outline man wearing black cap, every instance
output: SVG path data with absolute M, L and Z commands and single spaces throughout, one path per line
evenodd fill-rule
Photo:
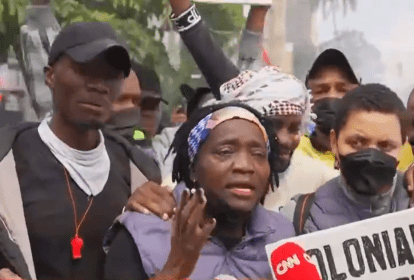
M 175 154 L 169 152 L 170 147 L 174 139 L 174 137 L 180 126 L 175 127 L 168 127 L 163 129 L 160 134 L 155 136 L 152 141 L 152 146 L 156 159 L 158 160 L 160 169 L 161 169 L 162 181 L 163 186 L 168 186 L 173 188 L 177 185 L 172 180 L 172 171 Z M 188 120 L 192 113 L 196 111 L 202 107 L 206 102 L 214 98 L 210 88 L 205 87 L 194 89 L 184 83 L 180 88 L 183 96 L 186 101 L 187 105 L 186 115 Z
M 148 180 L 160 182 L 160 174 L 155 162 L 147 157 L 142 151 L 135 149 L 123 138 L 111 133 L 102 133 L 101 128 L 109 118 L 113 101 L 121 91 L 124 79 L 130 72 L 130 60 L 126 48 L 122 46 L 110 24 L 90 22 L 70 25 L 59 34 L 52 46 L 48 65 L 45 69 L 46 83 L 53 93 L 54 113 L 40 124 L 26 123 L 16 127 L 9 127 L 0 131 L 0 216 L 11 240 L 0 240 L 0 243 L 14 241 L 19 247 L 31 279 L 102 279 L 102 268 L 105 255 L 102 249 L 103 236 L 115 218 L 121 213 L 131 194 L 131 187 L 136 187 Z M 15 259 L 1 250 L 5 247 L 0 246 L 0 254 Z M 6 267 L 17 273 L 16 266 Z
M 143 129 L 151 140 L 159 131 L 160 124 L 162 116 L 162 106 L 161 102 L 168 104 L 166 100 L 162 98 L 162 92 L 159 78 L 154 70 L 139 64 L 132 64 L 132 68 L 137 75 L 140 83 L 141 89 L 141 101 L 140 105 L 141 115 L 141 124 Z
M 309 136 L 303 136 L 297 150 L 307 155 L 324 163 L 330 168 L 334 168 L 335 156 L 331 151 L 329 135 L 333 125 L 339 101 L 347 92 L 358 87 L 359 82 L 347 59 L 343 53 L 335 49 L 327 49 L 319 55 L 312 66 L 306 79 L 306 85 L 311 91 L 313 105 L 312 109 L 313 113 L 318 116 L 314 120 L 315 124 L 310 127 Z

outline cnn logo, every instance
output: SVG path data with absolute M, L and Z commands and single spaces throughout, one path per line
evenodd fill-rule
M 299 266 L 301 263 L 300 259 L 297 254 L 293 254 L 293 255 L 289 257 L 278 262 L 274 262 L 276 256 L 272 256 L 272 264 L 275 274 L 280 276 L 283 275 L 289 271 L 289 269 L 293 269 L 295 266 Z M 313 266 L 313 263 L 309 255 L 303 252 L 303 256 L 302 260 L 306 260 L 306 262 L 312 264 Z

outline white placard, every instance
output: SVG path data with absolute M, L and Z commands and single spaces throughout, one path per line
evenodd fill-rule
M 234 4 L 241 4 L 260 5 L 270 5 L 272 4 L 272 0 L 193 0 L 196 2 L 212 3 L 217 4 L 231 3 Z
M 270 255 L 275 249 L 289 241 L 297 243 L 305 249 L 317 265 L 323 280 L 414 280 L 414 209 L 407 210 L 338 227 L 285 240 L 265 246 L 270 264 Z M 274 273 L 273 278 L 277 279 Z

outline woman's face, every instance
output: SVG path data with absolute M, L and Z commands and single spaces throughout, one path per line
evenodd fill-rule
M 193 170 L 192 179 L 197 181 L 200 187 L 204 188 L 210 209 L 221 208 L 223 204 L 238 213 L 242 214 L 251 212 L 269 189 L 270 167 L 268 161 L 268 155 L 267 146 L 262 133 L 257 125 L 249 121 L 241 119 L 233 119 L 224 122 L 215 127 L 199 151 Z

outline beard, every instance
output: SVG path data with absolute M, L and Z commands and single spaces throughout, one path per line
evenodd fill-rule
M 273 163 L 274 168 L 277 173 L 282 173 L 286 171 L 289 168 L 291 161 L 293 153 L 292 151 L 288 159 L 282 159 L 278 158 L 274 159 L 274 165 Z

